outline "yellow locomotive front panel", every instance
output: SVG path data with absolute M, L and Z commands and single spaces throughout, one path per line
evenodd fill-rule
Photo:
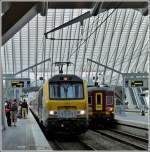
M 87 130 L 88 126 L 88 108 L 87 87 L 87 83 L 78 77 L 73 75 L 57 75 L 45 83 L 44 87 L 43 88 L 44 104 L 45 112 L 47 113 L 45 121 L 45 126 L 51 131 L 53 130 L 58 132 L 61 131 L 80 133 L 84 132 Z

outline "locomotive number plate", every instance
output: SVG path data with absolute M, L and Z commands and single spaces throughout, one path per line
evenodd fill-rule
M 76 116 L 76 111 L 70 110 L 62 110 L 58 112 L 58 117 L 61 118 L 76 118 L 77 114 Z

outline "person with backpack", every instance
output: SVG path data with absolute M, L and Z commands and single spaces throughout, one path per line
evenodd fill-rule
M 15 98 L 11 105 L 11 116 L 12 124 L 13 122 L 15 127 L 16 125 L 17 119 L 18 105 L 16 100 Z
M 22 118 L 25 118 L 23 119 L 27 118 L 28 109 L 28 105 L 25 99 L 24 99 L 21 105 L 22 113 Z

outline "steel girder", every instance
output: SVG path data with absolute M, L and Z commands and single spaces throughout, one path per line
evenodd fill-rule
M 36 40 L 35 53 L 35 66 L 36 64 L 35 69 L 35 75 L 36 87 L 37 85 L 37 69 L 38 55 L 38 15 L 37 13 L 36 26 Z
M 142 51 L 143 45 L 144 45 L 144 41 L 145 41 L 147 37 L 146 36 L 149 25 L 147 22 L 144 28 L 144 32 L 142 38 L 143 39 L 139 42 L 140 44 L 140 45 L 138 49 L 140 50 L 138 56 L 138 57 L 135 64 L 134 72 L 138 72 L 137 69 L 139 61 Z
M 46 40 L 44 36 L 44 44 L 43 44 L 43 60 L 45 60 L 45 56 L 46 56 L 46 46 L 47 46 Z M 46 28 L 47 28 L 47 10 L 46 9 L 45 24 L 44 24 L 44 32 L 46 32 Z M 44 69 L 43 71 L 43 79 L 45 80 L 45 62 L 43 63 L 44 64 L 43 69 Z M 46 8 L 47 9 L 47 8 Z
M 118 52 L 119 48 L 120 40 L 121 42 L 121 37 L 123 30 L 124 23 L 125 21 L 126 11 L 122 13 L 125 13 L 123 14 L 123 18 L 121 20 L 122 23 L 120 32 L 119 33 L 117 40 L 117 44 L 115 48 L 114 58 L 112 66 L 113 70 L 115 66 L 115 65 Z M 111 71 L 109 83 L 113 82 L 111 81 L 112 79 L 113 71 Z M 107 64 L 106 63 L 106 65 L 107 65 Z
M 19 33 L 20 45 L 20 70 L 22 71 L 23 67 L 22 69 L 23 64 L 22 61 L 23 63 L 22 56 L 22 38 L 21 29 Z M 21 74 L 21 79 L 22 77 L 22 73 Z
M 99 16 L 96 22 L 96 29 L 94 34 L 94 38 L 92 48 L 91 53 L 90 57 L 91 55 L 91 61 L 93 58 L 94 50 L 96 42 L 97 36 L 97 32 L 98 28 L 97 28 L 99 20 Z M 91 69 L 92 62 L 91 62 L 88 73 L 88 81 L 89 81 Z
M 77 47 L 75 55 L 74 68 L 74 73 L 75 75 L 76 68 L 77 60 L 79 49 L 79 40 L 77 40 L 77 45 L 76 43 Z M 76 39 L 79 39 L 80 35 L 80 23 L 78 26 L 78 33 L 77 37 L 79 37 Z M 82 9 L 80 13 L 82 14 Z
M 52 76 L 53 68 L 54 54 L 54 41 L 52 41 L 52 55 L 51 60 L 52 58 L 51 65 L 51 78 Z M 56 10 L 55 9 L 53 20 L 53 27 L 55 27 L 56 14 Z M 53 38 L 55 34 L 56 33 L 52 33 Z
M 7 11 L 2 17 L 2 45 L 4 44 L 16 33 L 28 22 L 37 14 L 37 3 L 33 2 L 15 2 L 11 3 L 11 6 Z
M 30 65 L 30 23 L 28 21 L 28 68 Z M 30 70 L 28 70 L 28 78 L 30 75 Z
M 102 51 L 103 46 L 105 38 L 106 29 L 107 23 L 107 19 L 105 23 L 104 21 L 104 30 L 102 32 L 102 37 L 100 43 L 100 47 L 98 57 L 98 63 L 100 63 L 100 62 Z M 96 76 L 97 76 L 99 69 L 99 64 L 97 64 L 96 72 Z M 108 15 L 108 10 L 107 12 L 107 17 Z M 104 17 L 104 16 L 103 15 L 103 17 Z M 103 20 L 103 19 L 102 18 L 102 20 Z
M 124 44 L 122 48 L 123 52 L 121 58 L 121 63 L 119 69 L 120 73 L 122 70 L 123 64 L 125 56 L 126 51 L 127 49 L 127 45 L 129 41 L 130 32 L 132 28 L 132 26 L 134 22 L 135 11 L 130 13 L 132 14 L 131 15 L 129 19 L 130 19 L 129 22 L 129 28 L 124 41 Z M 119 80 L 120 74 L 118 74 L 116 84 L 117 84 Z
M 129 61 L 127 65 L 127 74 L 129 71 L 129 67 L 130 69 L 131 62 L 133 55 L 134 50 L 137 40 L 139 30 L 142 24 L 143 19 L 142 15 L 139 19 L 139 21 L 137 26 L 137 30 L 134 36 L 133 43 L 132 41 L 132 46 L 130 50 L 131 50 L 131 54 L 129 58 Z
M 88 40 L 86 39 L 85 45 L 84 46 L 84 50 L 82 60 L 81 68 L 81 72 L 80 77 L 82 77 L 84 65 L 85 60 L 85 56 L 87 51 Z M 88 24 L 87 26 L 86 35 L 87 38 L 88 34 L 89 30 L 90 19 L 89 17 L 87 25 Z

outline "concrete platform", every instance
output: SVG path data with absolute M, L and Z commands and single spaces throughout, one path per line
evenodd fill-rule
M 45 150 L 47 151 L 52 150 L 52 149 L 49 144 L 42 132 L 33 116 L 29 110 L 28 118 L 26 119 L 18 119 L 16 128 L 15 126 L 7 127 L 2 133 L 2 149 L 5 150 Z
M 129 112 L 124 112 L 126 113 L 119 114 L 115 114 L 115 118 L 119 123 L 123 123 L 131 125 L 133 125 L 147 129 L 148 129 L 148 114 L 147 112 L 145 116 L 141 116 L 141 113 Z

